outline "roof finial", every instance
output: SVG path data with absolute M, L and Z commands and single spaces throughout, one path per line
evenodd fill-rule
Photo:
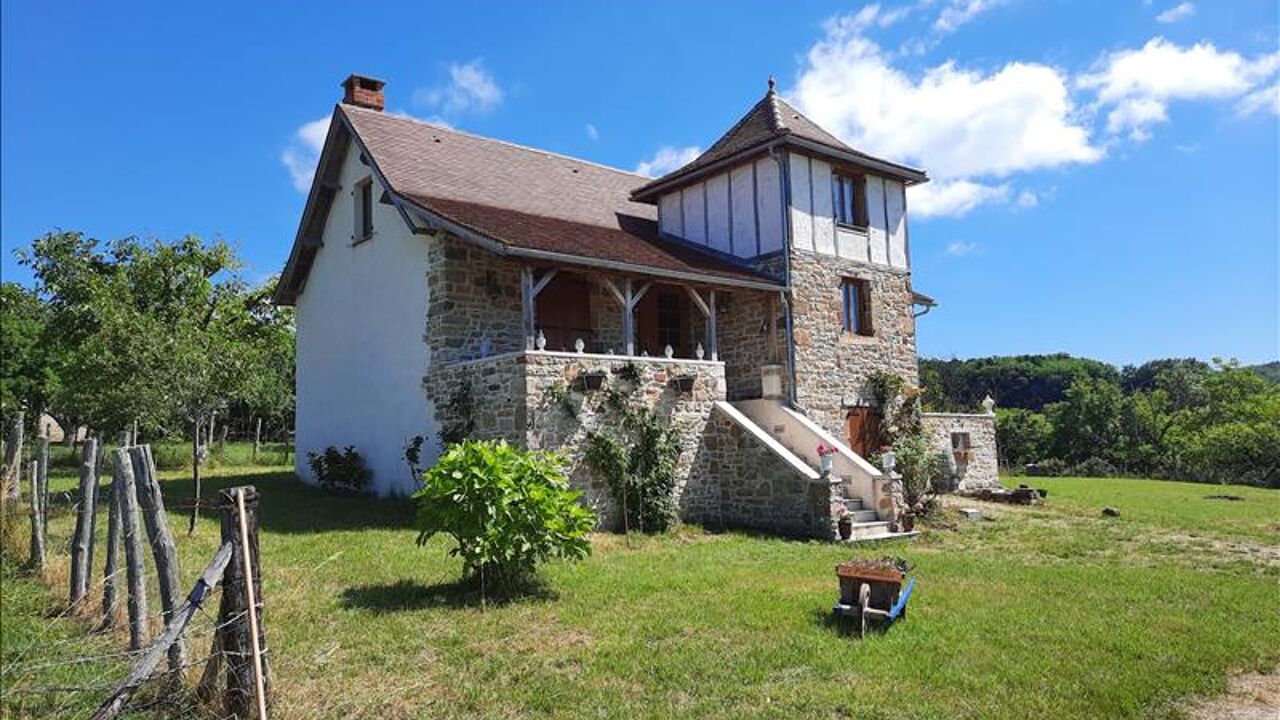
M 775 91 L 776 80 L 771 73 L 768 78 L 768 93 L 774 93 Z

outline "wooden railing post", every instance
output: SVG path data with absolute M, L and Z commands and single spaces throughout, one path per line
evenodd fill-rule
M 128 591 L 128 609 L 131 650 L 140 650 L 146 643 L 147 604 L 141 532 L 139 526 L 139 510 L 135 485 L 135 479 L 129 452 L 124 449 L 117 449 L 113 454 L 115 485 L 120 512 Z
M 253 485 L 222 490 L 220 494 L 221 522 L 221 542 L 233 544 L 232 558 L 224 573 L 222 601 L 219 616 L 221 647 L 227 662 L 226 712 L 240 718 L 262 718 L 259 710 L 260 694 L 264 707 L 270 691 L 270 678 L 263 610 L 258 534 L 259 525 L 257 510 L 259 495 Z M 242 532 L 240 507 L 243 507 L 244 534 Z
M 91 547 L 94 539 L 92 535 L 93 522 L 92 518 L 95 511 L 97 480 L 95 467 L 97 451 L 97 439 L 91 436 L 86 438 L 82 450 L 82 460 L 80 470 L 80 497 L 71 549 L 72 555 L 69 599 L 72 606 L 81 602 L 87 595 L 91 570 Z
M 108 521 L 105 548 L 105 562 L 103 578 L 103 619 L 99 629 L 106 630 L 115 626 L 119 602 L 119 566 L 121 553 L 122 517 L 121 503 L 123 495 L 118 473 L 113 472 L 113 479 L 107 490 Z
M 143 444 L 132 447 L 129 452 L 136 483 L 138 501 L 150 543 L 156 570 L 163 616 L 167 624 L 172 618 L 174 612 L 182 600 L 179 579 L 180 571 L 175 542 L 168 525 L 161 491 L 149 445 Z M 171 671 L 178 672 L 185 663 L 185 645 L 179 637 L 169 648 L 169 663 Z

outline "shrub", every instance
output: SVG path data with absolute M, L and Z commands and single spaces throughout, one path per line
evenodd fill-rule
M 419 546 L 440 532 L 453 538 L 457 546 L 449 554 L 462 557 L 465 573 L 484 582 L 492 579 L 509 590 L 535 570 L 537 563 L 553 558 L 580 559 L 590 552 L 587 534 L 596 525 L 595 513 L 577 502 L 581 493 L 570 490 L 563 471 L 565 460 L 555 453 L 523 450 L 501 441 L 465 441 L 448 447 L 435 464 L 423 474 L 424 486 L 414 495 Z
M 908 507 L 914 511 L 928 511 L 933 506 L 933 496 L 944 485 L 949 473 L 949 464 L 947 454 L 932 448 L 923 433 L 916 432 L 901 437 L 892 446 L 896 459 L 895 471 L 902 476 L 904 500 Z
M 1038 474 L 1042 476 L 1061 476 L 1067 474 L 1068 468 L 1068 464 L 1063 460 L 1059 458 L 1048 458 L 1036 463 Z
M 1071 467 L 1070 474 L 1081 477 L 1094 477 L 1098 478 L 1113 477 L 1118 474 L 1117 469 L 1109 462 L 1101 458 L 1095 457 L 1091 457 Z
M 680 452 L 678 441 L 668 422 L 648 408 L 626 408 L 621 433 L 617 434 L 606 428 L 588 433 L 588 444 L 585 460 L 606 476 L 622 513 L 624 530 L 638 529 L 642 532 L 656 533 L 665 531 L 676 524 L 678 517 L 675 499 L 676 465 Z
M 329 446 L 322 453 L 308 452 L 308 464 L 319 485 L 327 490 L 350 491 L 358 491 L 366 487 L 371 478 L 371 473 L 364 464 L 363 460 L 353 446 L 348 446 L 340 451 L 333 446 Z

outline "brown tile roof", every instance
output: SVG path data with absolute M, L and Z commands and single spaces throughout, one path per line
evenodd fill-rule
M 779 97 L 771 85 L 769 91 L 733 126 L 704 152 L 689 163 L 636 189 L 632 194 L 633 199 L 652 200 L 653 190 L 695 173 L 709 166 L 755 148 L 760 148 L 772 141 L 784 138 L 794 138 L 806 141 L 892 169 L 897 168 L 909 176 L 924 176 L 921 171 L 877 158 L 852 148 L 822 128 Z
M 630 200 L 630 192 L 645 180 L 643 176 L 551 153 L 439 127 L 408 118 L 342 104 L 339 109 L 395 194 L 426 210 L 510 248 L 531 250 L 663 270 L 764 283 L 775 282 L 745 267 L 689 245 L 659 239 L 654 206 Z

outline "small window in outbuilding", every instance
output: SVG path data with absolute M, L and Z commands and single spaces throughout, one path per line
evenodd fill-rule
M 843 310 L 843 330 L 849 333 L 870 337 L 873 333 L 871 317 L 871 309 L 870 286 L 866 280 L 856 279 L 844 279 L 841 286 Z
M 953 432 L 951 435 L 951 443 L 953 455 L 957 464 L 962 466 L 968 463 L 972 449 L 970 433 L 966 432 Z
M 373 232 L 373 184 L 371 178 L 367 178 L 356 185 L 355 190 L 355 216 L 354 239 L 356 243 L 371 239 Z

